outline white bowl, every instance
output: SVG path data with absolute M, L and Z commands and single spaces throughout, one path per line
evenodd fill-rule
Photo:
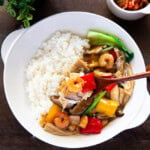
M 34 54 L 38 49 L 42 42 L 46 40 L 53 33 L 58 30 L 65 31 L 70 31 L 85 36 L 89 29 L 98 29 L 107 33 L 112 34 L 120 38 L 124 42 L 128 49 L 132 50 L 135 54 L 135 56 L 131 63 L 132 63 L 134 73 L 145 71 L 145 65 L 140 50 L 135 42 L 127 32 L 118 25 L 112 21 L 108 19 L 101 16 L 89 13 L 83 12 L 65 12 L 67 13 L 62 13 L 51 16 L 37 23 L 28 29 L 24 29 L 16 31 L 9 35 L 4 42 L 2 48 L 2 56 L 4 63 L 4 84 L 5 92 L 7 99 L 9 105 L 14 115 L 23 127 L 28 131 L 34 136 L 43 141 L 50 144 L 62 147 L 71 148 L 77 148 L 86 147 L 101 143 L 113 137 L 123 131 L 137 126 L 143 123 L 149 115 L 150 111 L 149 112 L 150 101 L 148 101 L 149 97 L 146 86 L 146 79 L 141 79 L 136 81 L 135 88 L 132 96 L 130 100 L 126 106 L 124 110 L 125 115 L 124 116 L 113 121 L 105 128 L 103 130 L 101 134 L 93 135 L 84 135 L 64 137 L 53 135 L 44 131 L 39 125 L 37 121 L 35 120 L 31 110 L 31 106 L 27 96 L 24 89 L 24 77 L 25 79 L 24 70 L 26 65 Z
M 132 11 L 128 10 L 125 10 L 119 7 L 114 1 L 115 0 L 107 0 L 107 3 L 108 7 L 113 14 L 122 19 L 127 20 L 136 20 L 141 18 L 145 16 L 146 15 L 150 14 L 150 4 L 149 4 L 145 7 L 141 9 Z

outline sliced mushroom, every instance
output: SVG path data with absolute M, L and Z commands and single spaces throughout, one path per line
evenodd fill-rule
M 127 63 L 125 63 L 125 56 L 124 52 L 120 51 L 119 49 L 115 48 L 115 51 L 117 55 L 116 65 L 117 69 L 117 73 L 116 71 L 115 76 L 118 77 L 129 76 L 133 74 L 132 71 L 131 65 Z M 118 98 L 121 105 L 124 106 L 125 106 L 125 105 L 128 101 L 133 91 L 134 85 L 134 81 L 129 81 L 121 83 L 120 82 L 121 87 L 119 87 L 119 98 Z
M 122 106 L 124 102 L 124 95 L 125 97 L 124 89 L 120 87 L 119 88 L 119 101 Z
M 123 107 L 117 107 L 119 108 L 115 111 L 117 112 L 115 113 L 117 117 L 122 117 L 124 115 L 123 111 Z
M 104 47 L 105 46 L 96 46 L 98 47 L 94 47 L 94 48 L 90 50 L 87 50 L 83 53 L 86 54 L 97 54 L 101 53 Z
M 122 104 L 124 107 L 126 105 L 129 100 L 131 96 L 132 95 L 127 95 L 129 94 L 125 93 L 124 98 Z
M 101 120 L 105 120 L 115 118 L 113 117 L 109 117 L 104 114 L 100 113 L 96 114 L 96 117 Z
M 74 106 L 72 105 L 76 104 L 71 102 L 73 101 L 69 100 L 65 99 L 65 100 L 60 99 L 59 96 L 50 96 L 50 100 L 56 104 L 63 108 L 70 108 Z M 68 101 L 69 101 L 69 102 L 68 103 Z
M 60 106 L 61 106 L 60 99 L 59 101 L 59 96 L 50 96 L 50 100 L 56 104 Z
M 115 72 L 115 77 L 117 77 L 118 78 L 123 76 L 121 71 L 119 70 L 117 70 L 116 74 Z
M 68 93 L 69 94 L 65 96 L 65 98 L 77 101 L 82 99 L 82 96 L 78 94 L 80 93 L 76 92 L 78 93 L 72 93 L 74 92 L 70 93 L 72 92 Z
M 110 92 L 110 99 L 114 100 L 119 101 L 119 88 L 117 84 Z
M 129 100 L 131 95 L 132 95 L 134 87 L 135 82 L 132 80 L 133 81 L 128 81 L 121 83 L 121 85 L 123 88 L 124 89 L 120 88 L 120 101 L 122 105 L 123 106 L 127 105 L 126 104 Z M 129 76 L 133 74 L 132 69 L 130 64 L 126 63 L 124 65 L 124 71 L 123 76 Z
M 122 84 L 123 88 L 124 86 L 124 92 L 129 95 L 131 95 L 133 91 L 134 85 L 135 82 L 132 80 L 131 81 L 127 81 L 123 83 Z M 125 62 L 124 72 L 124 76 L 129 76 L 133 75 L 132 69 L 130 64 L 126 63 Z
M 131 95 L 130 95 L 124 91 L 126 90 L 122 88 L 119 88 L 119 101 L 121 106 L 124 107 L 129 100 Z
M 78 59 L 76 63 L 73 65 L 72 70 L 72 71 L 76 71 L 79 72 L 85 70 L 85 71 L 89 71 L 90 70 L 86 62 L 81 59 Z
M 44 130 L 52 134 L 62 136 L 67 136 L 74 135 L 78 133 L 77 131 L 73 131 L 73 132 L 66 130 L 62 130 L 57 127 L 51 123 L 46 123 L 45 127 L 44 125 Z
M 124 52 L 120 51 L 119 49 L 115 48 L 115 51 L 117 55 L 117 59 L 115 63 L 117 70 L 117 72 L 115 74 L 116 77 L 122 77 L 124 72 L 125 56 Z
M 94 96 L 89 97 L 87 100 L 83 100 L 77 103 L 73 108 L 69 110 L 70 113 L 74 115 L 81 115 L 92 103 L 94 99 Z
M 134 85 L 134 81 L 128 81 L 122 84 L 124 88 L 124 92 L 128 94 L 129 95 L 131 95 L 133 91 Z

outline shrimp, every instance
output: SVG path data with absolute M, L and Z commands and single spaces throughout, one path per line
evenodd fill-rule
M 68 82 L 68 90 L 71 92 L 78 92 L 82 91 L 82 89 L 84 82 L 82 78 L 78 77 L 71 77 Z
M 60 86 L 57 90 L 58 92 L 63 93 L 64 96 L 67 96 L 73 93 L 76 93 L 82 91 L 83 86 L 85 82 L 84 81 L 79 75 L 75 75 L 71 76 L 68 80 L 64 80 L 62 81 Z
M 62 112 L 57 114 L 55 120 L 54 118 L 54 123 L 56 126 L 57 127 L 61 129 L 64 129 L 68 127 L 70 123 L 70 121 L 69 117 L 66 113 Z
M 99 66 L 101 67 L 105 67 L 107 69 L 111 69 L 113 67 L 114 63 L 114 59 L 112 55 L 108 53 L 105 53 L 101 55 L 99 59 Z

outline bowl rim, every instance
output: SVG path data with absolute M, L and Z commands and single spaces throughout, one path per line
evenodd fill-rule
M 133 43 L 134 41 L 137 47 L 138 47 L 137 43 L 134 40 L 130 34 L 126 31 L 119 25 L 113 21 L 107 18 L 100 15 L 95 14 L 93 13 L 78 11 L 72 11 L 70 12 L 64 12 L 56 14 L 53 15 L 45 18 L 36 23 L 30 28 L 27 30 L 31 30 L 32 28 L 36 27 L 36 25 L 52 17 L 54 17 L 58 15 L 73 14 L 78 14 L 78 15 L 82 13 L 82 14 L 87 15 L 91 15 L 96 17 L 100 17 L 111 23 L 116 25 L 117 27 L 118 28 L 123 31 L 126 32 L 130 39 L 132 39 Z M 46 142 L 43 138 L 39 137 L 32 133 L 32 131 L 27 128 L 20 120 L 20 119 L 16 117 L 14 110 L 12 109 L 10 101 L 8 99 L 8 94 L 6 88 L 6 86 L 4 86 L 4 88 L 6 95 L 7 101 L 10 107 L 13 114 L 18 121 L 27 131 L 38 139 L 39 139 L 44 142 L 58 147 L 65 147 L 61 144 L 57 143 L 58 144 L 51 143 L 47 141 Z M 78 146 L 70 147 L 72 146 L 67 146 L 67 148 L 81 148 L 90 147 L 95 145 L 100 144 L 100 143 L 94 142 L 92 143 L 90 143 L 86 145 Z M 124 128 L 121 130 L 114 133 L 116 134 L 111 135 L 109 138 L 101 142 L 101 143 L 104 142 L 115 136 L 121 132 L 127 129 L 128 128 Z M 6 71 L 4 66 L 4 81 L 3 79 L 4 85 L 6 85 L 5 81 L 6 75 Z M 16 44 L 17 43 L 15 43 L 10 52 L 7 58 L 6 63 L 7 65 L 7 61 L 9 57 L 10 53 L 12 53 L 12 50 Z M 140 53 L 141 56 L 143 61 L 144 63 L 144 61 L 143 57 L 139 51 L 137 52 Z M 17 41 L 27 32 L 29 31 L 26 31 Z M 137 115 L 136 113 L 135 117 Z

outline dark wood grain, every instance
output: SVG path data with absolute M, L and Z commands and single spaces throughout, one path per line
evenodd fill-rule
M 113 20 L 119 24 L 129 32 L 138 44 L 143 54 L 144 59 L 146 64 L 150 64 L 150 16 L 147 16 L 139 20 L 130 22 L 121 20 L 112 15 L 107 8 L 105 0 L 42 0 L 43 3 L 37 4 L 37 12 L 35 13 L 35 17 L 32 23 L 34 23 L 43 18 L 56 13 L 67 11 L 86 11 L 95 13 L 104 16 Z M 0 61 L 0 118 L 0 150 L 56 150 L 63 149 L 57 147 L 46 144 L 42 142 L 35 138 L 22 128 L 20 124 L 17 122 L 9 108 L 5 97 L 3 85 L 3 64 L 1 58 Z M 86 149 L 87 150 L 95 149 L 96 150 L 108 150 L 112 149 L 117 150 L 150 150 L 150 118 L 148 118 L 143 125 L 139 127 L 125 131 L 121 133 L 112 139 L 106 142 Z M 0 11 L 0 46 L 5 36 L 17 27 L 15 21 L 10 16 L 9 18 L 7 13 L 5 18 Z M 150 92 L 150 81 L 148 81 L 148 88 Z

